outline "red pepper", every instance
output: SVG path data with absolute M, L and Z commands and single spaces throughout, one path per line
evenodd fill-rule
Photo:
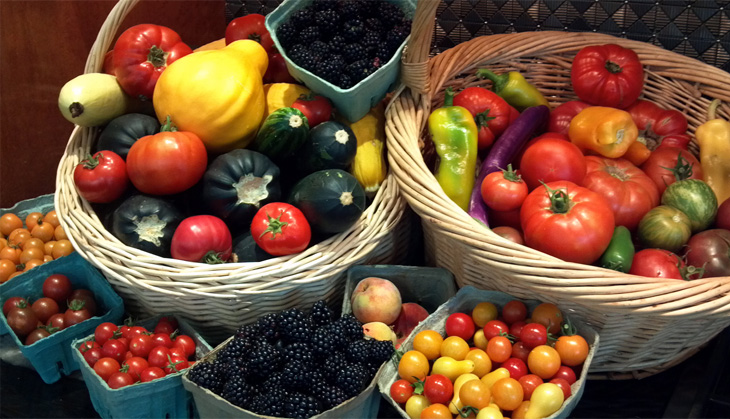
M 457 94 L 453 100 L 453 105 L 466 108 L 473 116 L 479 130 L 478 135 L 478 149 L 483 150 L 491 146 L 496 138 L 500 135 L 519 114 L 519 112 L 511 106 L 501 97 L 495 93 L 487 89 L 480 87 L 468 87 Z
M 559 133 L 567 135 L 570 122 L 579 112 L 592 105 L 585 102 L 575 100 L 566 102 L 551 110 L 549 119 L 547 132 Z
M 125 30 L 116 41 L 113 51 L 113 65 L 116 77 L 125 92 L 132 96 L 147 100 L 151 100 L 156 83 L 161 73 L 174 61 L 193 52 L 187 44 L 183 43 L 179 35 L 173 30 L 163 26 L 151 24 L 140 24 Z
M 626 109 L 629 113 L 637 126 L 639 133 L 638 141 L 644 143 L 651 151 L 661 147 L 678 147 L 686 150 L 690 141 L 690 137 L 687 133 L 688 127 L 688 122 L 686 117 L 682 112 L 675 110 L 667 110 L 652 102 L 640 99 Z

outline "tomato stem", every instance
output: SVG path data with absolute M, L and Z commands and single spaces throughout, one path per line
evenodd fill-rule
M 90 154 L 81 162 L 83 165 L 84 169 L 92 170 L 98 166 L 100 162 L 103 157 L 103 153 L 99 152 L 97 156 L 92 155 Z
M 207 252 L 202 259 L 203 264 L 204 263 L 211 264 L 221 264 L 226 262 L 221 258 L 222 254 L 211 250 L 211 251 Z
M 489 111 L 490 113 L 491 109 L 488 109 L 483 112 L 477 114 L 474 118 L 477 127 L 481 129 L 483 127 L 488 127 L 488 123 L 492 120 L 497 118 L 495 117 L 489 116 Z
M 166 65 L 167 57 L 167 52 L 166 52 L 154 44 L 149 50 L 147 60 L 155 67 L 162 67 Z
M 502 169 L 503 177 L 507 180 L 513 182 L 518 182 L 516 183 L 522 182 L 522 180 L 521 175 L 518 174 L 513 170 L 511 162 L 509 165 L 508 163 L 507 169 Z
M 265 234 L 270 232 L 272 236 L 271 239 L 274 240 L 277 234 L 283 234 L 282 228 L 290 223 L 280 220 L 283 214 L 283 210 L 277 218 L 272 218 L 267 212 L 268 223 L 268 227 L 260 234 L 259 238 L 263 237 Z
M 562 189 L 553 190 L 543 183 L 543 184 L 547 190 L 550 197 L 551 206 L 550 207 L 551 212 L 558 214 L 564 214 L 568 212 L 572 206 L 572 202 L 567 192 Z
M 177 126 L 176 126 L 172 123 L 171 118 L 168 114 L 165 122 L 160 129 L 160 132 L 177 132 L 178 130 Z
M 689 179 L 693 174 L 693 164 L 683 157 L 680 151 L 675 167 L 671 168 L 666 167 L 662 166 L 661 167 L 672 172 L 674 176 L 676 181 L 679 181 Z
M 614 62 L 610 61 L 606 61 L 605 66 L 605 67 L 610 73 L 614 74 L 622 72 L 622 69 L 620 65 Z

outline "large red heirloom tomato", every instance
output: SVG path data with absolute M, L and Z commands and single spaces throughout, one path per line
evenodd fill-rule
M 571 66 L 571 80 L 574 92 L 583 101 L 594 105 L 612 107 L 623 109 L 629 106 L 637 100 L 643 89 L 644 79 L 644 70 L 637 54 L 632 50 L 616 44 L 606 44 L 604 45 L 593 45 L 582 48 L 576 55 Z

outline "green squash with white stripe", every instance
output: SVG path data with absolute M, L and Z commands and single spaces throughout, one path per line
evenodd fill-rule
M 276 110 L 267 116 L 260 128 L 255 139 L 249 148 L 259 152 L 265 155 L 278 165 L 295 155 L 308 140 L 310 130 L 307 119 L 302 112 L 297 109 L 290 107 L 284 107 Z
M 300 173 L 304 175 L 322 170 L 335 169 L 347 170 L 354 159 L 357 151 L 357 139 L 351 128 L 337 121 L 331 120 L 319 124 L 310 130 L 310 138 L 302 148 L 298 160 L 298 168 Z

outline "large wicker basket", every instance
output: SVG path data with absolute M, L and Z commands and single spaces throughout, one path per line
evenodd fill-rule
M 648 44 L 596 33 L 530 32 L 479 37 L 458 45 L 429 59 L 437 1 L 421 1 L 418 5 L 410 41 L 402 65 L 404 87 L 398 90 L 387 111 L 387 138 L 391 168 L 408 203 L 422 219 L 427 262 L 452 270 L 459 286 L 472 285 L 480 288 L 498 290 L 520 297 L 550 301 L 573 310 L 600 331 L 602 345 L 593 362 L 591 372 L 603 377 L 622 378 L 646 376 L 663 370 L 685 359 L 730 324 L 730 277 L 683 281 L 638 277 L 592 266 L 565 262 L 535 250 L 503 239 L 471 218 L 445 195 L 423 158 L 424 146 L 428 141 L 425 125 L 430 111 L 443 103 L 443 90 L 451 85 L 455 90 L 474 85 L 489 85 L 473 76 L 475 69 L 487 66 L 497 71 L 518 70 L 547 96 L 553 105 L 578 98 L 572 93 L 570 81 L 570 61 L 581 47 L 593 44 L 615 43 L 636 50 L 646 69 L 645 97 L 663 106 L 681 110 L 689 117 L 691 133 L 706 120 L 706 109 L 714 97 L 730 103 L 730 74 L 700 62 Z M 726 104 L 719 112 L 726 119 L 730 109 Z M 693 143 L 690 148 L 696 155 L 698 147 Z
M 249 323 L 264 314 L 292 307 L 309 307 L 318 299 L 327 299 L 335 307 L 341 302 L 347 268 L 353 265 L 403 263 L 408 249 L 411 226 L 405 201 L 400 194 L 395 178 L 389 175 L 358 222 L 348 230 L 317 244 L 298 254 L 255 263 L 232 263 L 209 265 L 159 257 L 124 245 L 106 229 L 90 204 L 78 195 L 73 182 L 73 168 L 89 153 L 99 130 L 76 126 L 72 133 L 57 172 L 55 206 L 67 235 L 79 253 L 102 271 L 113 287 L 123 298 L 128 312 L 135 315 L 176 314 L 193 324 L 209 342 L 219 342 L 230 336 L 238 326 Z M 139 0 L 121 0 L 113 8 L 102 27 L 88 57 L 85 72 L 101 71 L 104 57 L 116 35 L 122 21 Z

